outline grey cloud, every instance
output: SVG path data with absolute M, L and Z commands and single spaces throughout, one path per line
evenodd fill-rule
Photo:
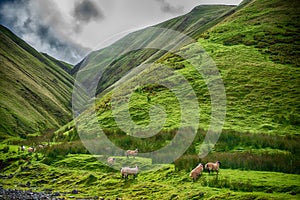
M 75 3 L 75 7 L 73 15 L 77 20 L 84 22 L 89 22 L 93 20 L 97 20 L 105 18 L 103 13 L 100 9 L 93 1 L 87 0 L 82 0 L 80 1 Z
M 179 6 L 175 7 L 170 4 L 165 0 L 157 0 L 155 1 L 159 2 L 161 9 L 163 12 L 168 13 L 174 14 L 183 13 L 184 8 L 183 6 Z
M 42 52 L 44 52 L 58 59 L 74 64 L 78 63 L 87 53 L 89 49 L 83 47 L 74 41 L 70 40 L 67 36 L 70 32 L 74 31 L 74 23 L 64 21 L 62 15 L 56 5 L 51 0 L 20 0 L 13 2 L 7 2 L 0 7 L 1 23 L 12 28 L 15 33 L 35 48 Z

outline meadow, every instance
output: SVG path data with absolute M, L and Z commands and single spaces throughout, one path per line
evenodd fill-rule
M 299 175 L 276 172 L 271 172 L 240 169 L 225 169 L 221 168 L 219 175 L 204 172 L 199 179 L 194 182 L 190 179 L 188 170 L 179 170 L 172 164 L 167 164 L 159 167 L 158 170 L 142 172 L 136 178 L 130 177 L 126 180 L 122 178 L 120 172 L 112 169 L 98 161 L 94 156 L 87 154 L 69 154 L 66 156 L 59 156 L 48 165 L 43 163 L 43 153 L 38 153 L 30 154 L 26 152 L 16 152 L 18 147 L 13 144 L 5 154 L 6 158 L 10 157 L 10 165 L 6 167 L 4 171 L 7 176 L 4 179 L 2 173 L 1 183 L 2 187 L 26 190 L 50 192 L 54 193 L 58 192 L 61 197 L 67 199 L 79 198 L 94 199 L 104 198 L 109 199 L 121 198 L 126 199 L 199 199 L 203 198 L 208 199 L 298 199 L 300 190 L 299 183 Z M 146 158 L 136 157 L 134 162 L 142 168 L 148 165 L 149 159 Z M 126 157 L 116 157 L 116 164 L 124 165 L 127 159 Z M 8 178 L 11 173 L 12 177 Z
M 298 52 L 299 48 L 299 24 L 296 1 L 283 2 L 278 0 L 247 0 L 237 7 L 219 6 L 215 9 L 210 6 L 200 6 L 188 14 L 156 26 L 177 29 L 182 29 L 196 41 L 185 45 L 173 52 L 157 51 L 150 49 L 135 50 L 115 59 L 110 52 L 114 50 L 118 52 L 125 44 L 130 46 L 133 41 L 148 44 L 149 32 L 143 30 L 130 34 L 109 48 L 91 53 L 88 57 L 85 73 L 108 61 L 113 57 L 114 61 L 108 69 L 103 71 L 104 76 L 96 89 L 97 94 L 91 106 L 79 112 L 76 119 L 62 125 L 52 126 L 26 134 L 9 131 L 10 136 L 1 134 L 0 151 L 0 187 L 55 193 L 60 197 L 68 199 L 80 198 L 93 199 L 229 199 L 300 199 L 300 134 L 299 83 L 300 77 Z M 140 153 L 153 152 L 172 142 L 178 130 L 183 127 L 187 129 L 197 124 L 196 134 L 191 144 L 179 158 L 168 164 L 162 163 L 163 157 L 152 160 L 148 157 L 125 158 L 124 152 L 109 155 L 116 158 L 115 169 L 109 167 L 97 159 L 106 159 L 108 155 L 92 155 L 83 143 L 87 139 L 99 139 L 99 128 L 112 143 L 123 150 L 138 148 Z M 210 81 L 214 81 L 214 75 L 207 81 L 199 72 L 207 54 L 213 60 L 223 81 L 226 94 L 226 116 L 223 128 L 217 142 L 206 157 L 199 158 L 200 148 L 214 119 L 212 115 L 212 95 L 208 88 Z M 141 127 L 146 127 L 154 121 L 161 121 L 165 116 L 165 122 L 158 133 L 147 138 L 133 137 L 132 132 L 123 130 L 120 126 L 132 122 Z M 181 96 L 192 96 L 187 87 L 192 88 L 200 108 L 196 113 L 194 107 L 181 108 L 181 102 L 169 87 L 158 84 L 164 81 L 172 86 L 178 83 Z M 221 161 L 220 174 L 209 174 L 205 171 L 194 183 L 189 176 L 190 171 L 200 163 L 214 162 Z M 141 170 L 137 177 L 122 178 L 119 169 L 128 165 L 138 165 Z M 130 78 L 125 77 L 146 60 L 153 63 Z M 31 153 L 19 150 L 21 145 L 37 147 L 42 144 L 46 146 Z M 157 104 L 165 110 L 164 115 L 151 115 L 151 109 Z M 127 111 L 130 121 L 117 122 L 116 117 Z M 59 64 L 73 75 L 78 73 L 78 65 L 71 70 L 69 65 Z M 181 120 L 183 109 L 189 116 L 201 116 L 196 121 L 189 118 Z M 179 75 L 189 82 L 188 86 L 178 81 Z M 62 79 L 69 87 L 74 79 Z M 161 76 L 169 70 L 175 73 L 170 76 Z M 53 65 L 56 61 L 50 58 L 46 58 Z M 168 66 L 166 71 L 160 71 L 162 66 Z M 208 15 L 199 11 L 206 11 L 212 14 Z M 113 100 L 120 106 L 114 107 Z M 32 56 L 22 50 L 32 60 Z M 70 96 L 70 86 L 66 92 Z M 154 123 L 154 130 L 159 125 Z M 95 148 L 102 148 L 100 143 Z M 139 84 L 143 81 L 149 84 Z M 211 74 L 217 73 L 212 70 Z

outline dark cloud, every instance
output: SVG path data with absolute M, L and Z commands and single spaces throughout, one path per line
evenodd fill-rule
M 170 4 L 165 0 L 155 0 L 160 3 L 161 9 L 162 11 L 166 13 L 177 14 L 183 13 L 184 9 L 184 7 L 182 6 L 176 6 L 178 7 L 173 6 Z
M 75 5 L 75 7 L 73 15 L 77 20 L 84 22 L 89 22 L 95 20 L 103 19 L 104 18 L 104 14 L 103 13 L 100 9 L 93 1 L 87 0 L 81 0 L 80 2 L 76 2 Z
M 73 32 L 75 28 L 73 22 L 67 22 L 63 20 L 62 14 L 56 6 L 57 5 L 50 0 L 16 0 L 12 1 L 1 2 L 0 7 L 0 17 L 1 23 L 11 29 L 19 36 L 35 48 L 42 52 L 44 52 L 58 59 L 74 64 L 78 63 L 87 53 L 89 49 L 83 47 L 68 37 L 68 33 Z

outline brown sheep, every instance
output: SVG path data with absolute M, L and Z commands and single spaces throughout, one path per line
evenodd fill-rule
M 114 165 L 116 159 L 112 157 L 108 157 L 110 158 L 107 158 L 107 162 L 110 166 Z
M 36 150 L 35 149 L 34 147 L 30 147 L 26 150 L 30 153 L 32 153 Z
M 125 153 L 125 154 L 127 157 L 128 159 L 129 156 L 133 156 L 135 159 L 135 157 L 138 153 L 138 149 L 134 149 L 136 150 L 127 150 Z
M 218 175 L 219 169 L 219 165 L 220 167 L 221 163 L 222 162 L 218 161 L 215 163 L 209 162 L 205 165 L 205 169 L 208 170 L 209 175 L 211 171 L 216 171 Z
M 198 176 L 202 174 L 203 169 L 203 165 L 200 163 L 198 166 L 191 171 L 189 176 L 193 179 L 194 182 L 198 177 Z

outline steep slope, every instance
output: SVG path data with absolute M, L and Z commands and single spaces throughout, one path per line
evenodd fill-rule
M 282 134 L 298 134 L 300 129 L 299 114 L 299 80 L 300 76 L 298 59 L 296 55 L 299 49 L 299 32 L 297 32 L 299 25 L 299 14 L 297 4 L 293 1 L 287 4 L 278 0 L 268 1 L 258 0 L 244 2 L 232 12 L 223 20 L 209 30 L 198 36 L 199 43 L 185 44 L 178 52 L 192 59 L 201 56 L 201 52 L 196 48 L 199 44 L 206 50 L 216 63 L 225 85 L 227 100 L 225 129 L 243 132 Z M 178 102 L 170 90 L 160 86 L 151 84 L 140 86 L 138 80 L 144 75 L 141 71 L 134 79 L 128 80 L 125 85 L 136 85 L 137 87 L 130 97 L 129 107 L 131 119 L 136 123 L 146 125 L 150 123 L 149 110 L 154 104 L 160 104 L 166 109 L 168 117 L 164 126 L 164 130 L 174 130 L 180 127 L 180 111 Z M 187 60 L 175 55 L 162 53 L 157 62 L 170 67 L 185 76 L 192 86 L 198 98 L 201 109 L 200 128 L 208 129 L 211 118 L 211 106 L 210 93 L 205 82 L 200 75 Z M 112 93 L 108 93 L 98 102 L 96 107 L 98 120 L 103 127 L 118 130 L 118 125 L 115 121 L 114 116 L 126 111 L 127 107 L 123 107 L 117 112 L 113 113 L 111 103 Z M 119 59 L 118 71 L 114 71 L 115 65 L 109 66 L 102 83 L 105 87 L 129 72 L 132 62 L 136 64 L 140 54 L 132 52 Z M 132 46 L 132 41 L 137 42 L 141 38 L 135 37 L 137 33 L 133 33 L 121 40 L 122 44 L 118 43 L 103 51 L 107 54 L 92 53 L 86 61 L 86 66 L 95 66 L 96 60 L 110 55 L 121 45 L 128 47 Z M 149 71 L 154 70 L 158 66 L 149 66 Z M 157 76 L 153 75 L 146 78 L 156 80 Z M 170 76 L 167 80 L 171 80 L 176 82 L 176 78 Z M 165 24 L 178 24 L 171 20 Z M 151 55 L 143 54 L 144 57 L 151 59 Z M 179 25 L 184 17 L 180 17 L 178 23 Z M 104 91 L 101 88 L 98 92 Z M 288 51 L 290 47 L 293 51 Z M 125 63 L 124 68 L 121 63 Z M 188 112 L 193 113 L 192 109 Z
M 91 71 L 96 68 L 107 65 L 107 69 L 102 69 L 103 73 L 98 85 L 97 93 L 100 93 L 125 75 L 134 68 L 145 62 L 150 62 L 154 61 L 166 53 L 166 51 L 155 49 L 142 49 L 152 43 L 159 42 L 160 34 L 153 29 L 163 28 L 175 30 L 194 38 L 223 19 L 235 6 L 217 5 L 212 6 L 210 5 L 203 5 L 195 8 L 188 14 L 165 22 L 152 27 L 140 30 L 129 34 L 112 45 L 106 48 L 93 52 L 87 56 L 87 58 L 79 64 L 75 66 L 71 73 L 76 74 L 80 68 L 83 69 L 87 72 Z M 125 48 L 130 49 L 134 50 L 129 52 L 124 52 Z M 88 82 L 94 79 L 91 77 L 87 77 Z
M 227 110 L 228 115 L 227 125 L 232 124 L 227 128 L 243 131 L 267 132 L 283 134 L 299 133 L 300 123 L 300 98 L 299 100 L 300 92 L 300 72 L 299 68 L 300 64 L 299 56 L 300 50 L 300 29 L 299 2 L 291 0 L 283 2 L 278 0 L 266 1 L 268 0 L 253 0 L 241 9 L 213 28 L 201 35 L 200 43 L 209 52 L 216 62 L 222 74 L 227 93 L 227 99 L 228 103 Z
M 248 46 L 253 46 L 269 56 L 274 61 L 277 63 L 286 64 L 291 64 L 298 67 L 300 62 L 299 56 L 300 48 L 300 35 L 299 31 L 300 27 L 300 17 L 299 15 L 300 11 L 299 2 L 293 0 L 289 0 L 284 2 L 281 1 L 253 0 L 247 6 L 229 17 L 220 24 L 204 34 L 202 37 L 206 38 L 208 41 L 225 45 L 225 46 L 229 46 L 241 44 Z
M 0 99 L 1 104 L 0 119 L 0 134 L 1 138 L 11 135 L 24 135 L 30 133 L 42 131 L 46 129 L 54 128 L 67 122 L 71 119 L 71 106 L 70 102 L 73 79 L 62 67 L 67 65 L 48 56 L 44 56 L 31 47 L 3 26 L 0 26 L 0 62 L 1 68 L 0 72 L 1 76 Z
M 196 38 L 202 33 L 215 25 L 225 18 L 233 13 L 237 7 L 237 6 L 214 5 L 200 5 L 192 9 L 192 11 L 186 14 L 161 23 L 154 26 L 157 27 L 168 28 L 174 30 L 185 33 L 191 37 Z

